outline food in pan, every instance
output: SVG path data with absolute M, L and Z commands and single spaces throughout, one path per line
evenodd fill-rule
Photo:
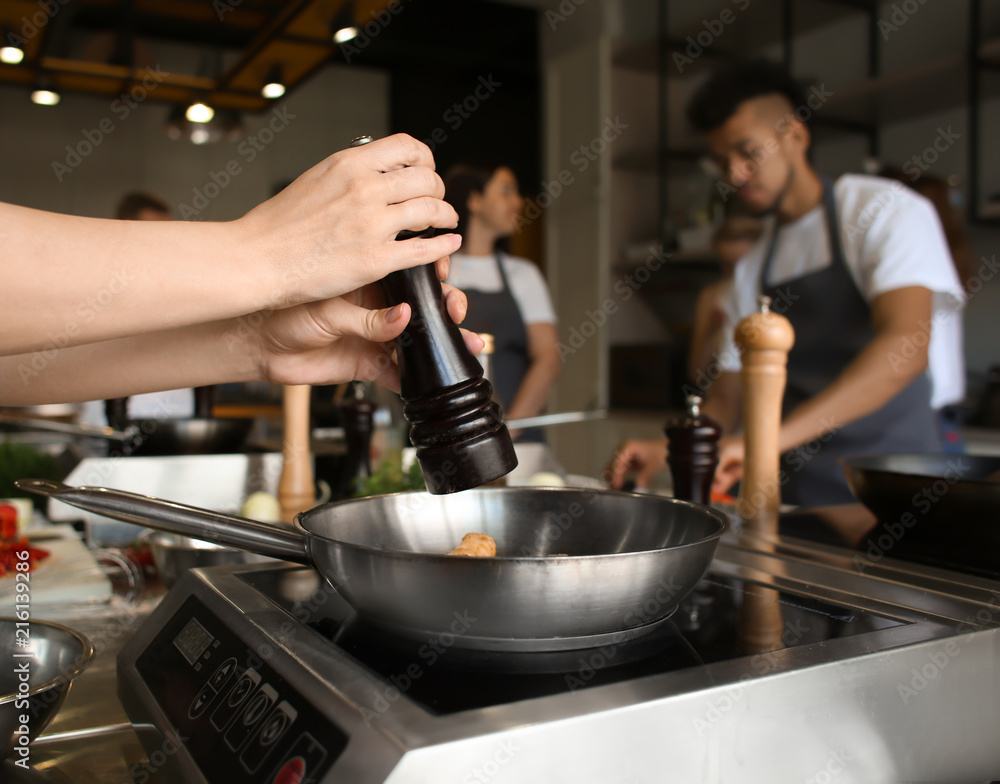
M 454 549 L 447 553 L 447 555 L 453 555 L 473 557 L 496 557 L 496 545 L 494 540 L 491 536 L 480 533 L 467 533 L 464 536 L 460 545 Z

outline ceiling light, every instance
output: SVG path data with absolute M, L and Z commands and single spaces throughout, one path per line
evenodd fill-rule
M 19 46 L 11 45 L 6 45 L 0 48 L 0 62 L 13 65 L 19 64 L 24 59 L 24 51 Z
M 190 122 L 201 123 L 207 123 L 211 121 L 215 113 L 211 107 L 202 102 L 197 102 L 192 104 L 186 109 L 185 116 Z
M 333 34 L 333 41 L 338 44 L 342 44 L 355 38 L 359 33 L 358 28 L 352 25 L 340 28 Z
M 281 66 L 275 66 L 271 71 L 261 90 L 262 97 L 269 99 L 276 99 L 282 97 L 285 93 L 286 89 L 283 78 Z
M 198 145 L 221 142 L 237 142 L 246 136 L 246 129 L 241 113 L 235 110 L 222 108 L 215 112 L 212 121 L 197 124 L 187 119 L 183 105 L 175 105 L 168 116 L 164 129 L 169 138 L 176 141 L 188 141 Z
M 57 105 L 61 99 L 59 93 L 48 89 L 41 88 L 34 90 L 31 94 L 31 98 L 32 102 L 38 105 L 53 106 Z
M 7 64 L 16 65 L 21 63 L 25 56 L 24 47 L 24 39 L 11 31 L 5 26 L 0 26 L 0 62 Z

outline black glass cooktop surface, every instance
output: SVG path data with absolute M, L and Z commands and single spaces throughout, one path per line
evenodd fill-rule
M 485 652 L 462 649 L 450 633 L 421 640 L 406 640 L 362 622 L 339 596 L 326 586 L 319 589 L 322 602 L 313 597 L 294 602 L 282 588 L 282 581 L 314 571 L 297 568 L 240 573 L 240 577 L 286 611 L 298 623 L 304 623 L 363 667 L 378 675 L 387 685 L 366 708 L 376 717 L 403 694 L 431 713 L 441 715 L 558 694 L 579 692 L 597 686 L 629 681 L 651 675 L 687 669 L 707 686 L 712 684 L 702 665 L 743 657 L 758 657 L 753 668 L 762 675 L 768 671 L 767 653 L 901 625 L 898 620 L 798 596 L 740 580 L 710 573 L 692 592 L 669 620 L 644 637 L 626 642 L 605 644 L 586 649 L 538 653 Z

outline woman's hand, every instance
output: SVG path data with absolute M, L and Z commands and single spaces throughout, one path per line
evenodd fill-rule
M 395 237 L 402 230 L 420 231 L 429 227 L 450 228 L 457 226 L 457 212 L 443 200 L 444 186 L 436 172 L 429 147 L 404 134 L 397 134 L 359 147 L 341 150 L 300 176 L 285 189 L 232 224 L 248 258 L 261 260 L 276 292 L 272 310 L 337 297 L 374 282 L 393 271 L 435 261 L 449 255 L 461 245 L 459 235 L 447 234 L 426 239 L 418 238 L 396 242 Z
M 259 363 L 262 378 L 283 384 L 329 384 L 355 380 L 373 381 L 395 391 L 399 391 L 399 376 L 392 346 L 387 344 L 399 335 L 410 321 L 411 308 L 403 302 L 391 308 L 380 308 L 381 297 L 373 285 L 347 295 L 296 306 L 264 315 L 258 334 Z M 443 284 L 448 313 L 456 324 L 464 320 L 467 308 L 466 295 L 447 284 Z M 461 330 L 466 344 L 474 354 L 482 349 L 483 343 L 477 335 Z
M 624 442 L 616 449 L 611 461 L 602 475 L 612 488 L 620 490 L 626 473 L 638 472 L 636 479 L 636 488 L 646 488 L 653 476 L 666 467 L 667 443 L 665 439 L 654 439 L 646 440 L 632 439 Z

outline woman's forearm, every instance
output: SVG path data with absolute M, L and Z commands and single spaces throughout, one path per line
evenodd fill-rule
M 78 402 L 124 396 L 175 388 L 201 386 L 216 383 L 250 381 L 262 378 L 256 333 L 241 318 L 221 321 L 71 347 L 0 357 L 0 406 L 20 406 L 62 402 Z
M 336 153 L 303 174 L 284 190 L 237 220 L 226 223 L 104 220 L 63 215 L 0 203 L 0 356 L 50 350 L 215 321 L 257 311 L 271 311 L 342 296 L 397 270 L 438 261 L 457 249 L 461 238 L 452 234 L 395 242 L 400 230 L 430 226 L 447 229 L 457 223 L 456 213 L 443 199 L 444 185 L 434 171 L 430 149 L 410 137 L 400 134 Z
M 0 233 L 5 239 L 0 261 L 0 277 L 3 281 L 0 355 L 56 349 L 227 318 L 268 307 L 271 277 L 264 265 L 252 263 L 241 257 L 232 224 L 101 220 L 49 213 L 0 203 Z

